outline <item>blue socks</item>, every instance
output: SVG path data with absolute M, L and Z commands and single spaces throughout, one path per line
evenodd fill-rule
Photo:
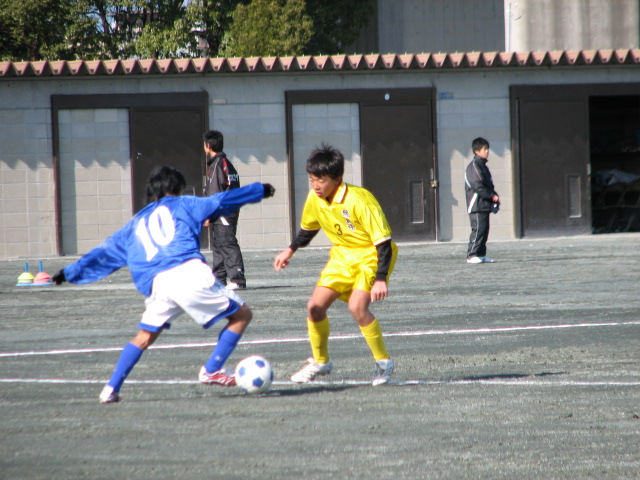
M 205 366 L 206 372 L 211 373 L 221 369 L 237 345 L 242 335 L 231 331 L 226 328 L 221 331 L 218 342 Z
M 119 391 L 123 383 L 130 372 L 139 360 L 144 352 L 145 351 L 129 342 L 123 349 L 111 378 L 107 384 L 113 388 L 116 393 Z
M 117 393 L 121 387 L 128 375 L 140 359 L 144 351 L 130 342 L 124 347 L 111 377 L 107 384 Z M 217 344 L 204 368 L 210 373 L 221 369 L 237 345 L 242 335 L 231 331 L 226 328 L 221 331 Z

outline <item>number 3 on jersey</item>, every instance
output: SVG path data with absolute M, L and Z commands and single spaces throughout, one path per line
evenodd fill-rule
M 147 261 L 150 261 L 158 252 L 158 246 L 166 246 L 172 241 L 175 235 L 175 224 L 169 210 L 166 206 L 159 206 L 146 218 L 141 218 L 136 228 L 136 235 L 141 242 L 145 250 Z M 147 224 L 144 220 L 148 220 Z

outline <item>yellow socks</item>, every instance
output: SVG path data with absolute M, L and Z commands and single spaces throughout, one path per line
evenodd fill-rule
M 373 355 L 375 361 L 386 359 L 389 359 L 390 357 L 386 349 L 380 325 L 376 318 L 372 323 L 364 327 L 361 326 L 360 329 Z
M 313 322 L 307 318 L 307 322 L 309 339 L 312 352 L 315 362 L 320 363 L 328 363 L 330 358 L 329 356 L 328 343 L 330 332 L 330 325 L 328 317 L 319 322 Z M 390 358 L 386 349 L 380 325 L 376 318 L 372 323 L 364 327 L 359 327 L 376 361 Z
M 316 363 L 328 363 L 329 361 L 328 341 L 330 333 L 330 326 L 328 318 L 326 318 L 319 322 L 313 322 L 309 319 L 307 319 L 308 333 L 313 356 Z

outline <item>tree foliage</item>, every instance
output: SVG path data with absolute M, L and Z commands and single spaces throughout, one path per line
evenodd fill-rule
M 304 0 L 253 0 L 250 4 L 238 6 L 233 15 L 233 22 L 225 38 L 227 40 L 222 52 L 225 56 L 285 56 L 302 54 L 313 33 L 313 22 L 306 13 Z
M 305 53 L 315 55 L 344 53 L 347 47 L 358 38 L 361 30 L 366 27 L 374 12 L 371 2 L 367 0 L 307 0 L 307 11 L 310 17 L 314 19 L 314 36 L 306 46 Z
M 4 59 L 31 60 L 52 59 L 71 59 L 76 56 L 72 45 L 84 35 L 92 36 L 89 22 L 84 21 L 76 15 L 78 11 L 76 7 L 63 0 L 40 0 L 34 1 L 0 0 L 0 56 Z
M 272 56 L 339 53 L 356 38 L 360 29 L 365 26 L 372 13 L 369 0 L 73 0 L 0 0 L 0 60 L 43 60 L 159 58 L 234 56 Z

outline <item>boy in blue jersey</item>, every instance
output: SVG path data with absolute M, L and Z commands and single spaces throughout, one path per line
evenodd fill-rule
M 78 284 L 89 283 L 103 278 L 122 267 L 128 266 L 137 290 L 147 297 L 138 333 L 123 349 L 111 378 L 100 394 L 101 403 L 118 403 L 121 386 L 146 349 L 155 342 L 162 330 L 171 326 L 171 321 L 184 312 L 204 328 L 208 328 L 223 318 L 229 319 L 209 359 L 199 372 L 200 383 L 235 386 L 235 377 L 226 373 L 224 366 L 251 320 L 252 312 L 239 296 L 216 281 L 200 250 L 200 233 L 205 219 L 227 215 L 236 211 L 245 204 L 258 202 L 274 195 L 275 189 L 269 184 L 256 183 L 209 197 L 180 196 L 186 185 L 185 177 L 175 168 L 163 166 L 152 169 L 147 182 L 147 198 L 150 203 L 134 216 L 125 226 L 83 257 L 53 275 L 52 280 L 58 285 L 65 281 Z

